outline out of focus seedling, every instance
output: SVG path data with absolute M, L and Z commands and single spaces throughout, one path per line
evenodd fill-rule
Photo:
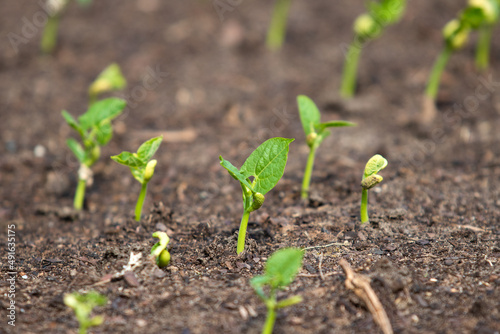
M 276 185 L 283 175 L 287 160 L 289 148 L 289 144 L 295 139 L 277 137 L 269 139 L 263 143 L 255 150 L 251 154 L 239 170 L 228 161 L 219 156 L 220 163 L 229 173 L 234 178 L 239 181 L 242 189 L 243 201 L 243 214 L 240 225 L 238 237 L 237 252 L 239 255 L 244 249 L 247 226 L 250 212 L 257 210 L 261 207 L 265 199 L 264 195 Z M 249 180 L 253 176 L 253 181 Z
M 298 107 L 301 121 L 306 137 L 306 141 L 310 149 L 310 150 L 303 179 L 301 195 L 304 200 L 308 198 L 310 183 L 314 162 L 316 151 L 325 138 L 332 133 L 327 128 L 334 127 L 354 126 L 357 124 L 346 121 L 336 121 L 320 122 L 320 113 L 314 102 L 308 97 L 300 94 L 297 98 Z
M 370 158 L 365 167 L 363 178 L 361 183 L 362 189 L 362 193 L 361 206 L 360 211 L 361 223 L 369 222 L 368 212 L 367 208 L 368 200 L 368 190 L 372 188 L 383 180 L 383 177 L 377 174 L 378 172 L 386 167 L 388 163 L 386 159 L 380 155 L 377 154 Z
M 387 26 L 397 23 L 401 18 L 404 12 L 406 5 L 406 0 L 370 0 L 366 2 L 367 12 L 361 15 L 355 20 L 353 28 L 355 33 L 355 37 L 348 49 L 345 60 L 340 93 L 343 97 L 348 98 L 352 97 L 355 91 L 358 66 L 361 51 L 368 42 L 379 37 Z
M 136 204 L 135 213 L 135 220 L 140 221 L 143 206 L 147 190 L 147 186 L 154 173 L 157 162 L 155 159 L 151 160 L 151 159 L 158 149 L 162 141 L 162 135 L 151 139 L 145 142 L 138 148 L 137 153 L 133 153 L 124 151 L 118 155 L 112 156 L 110 157 L 116 162 L 129 167 L 134 178 L 141 183 L 141 190 Z
M 267 47 L 271 50 L 276 50 L 280 49 L 283 43 L 285 37 L 287 21 L 289 9 L 291 4 L 291 0 L 276 0 L 270 24 L 268 30 L 266 44 L 267 42 Z
M 302 302 L 302 296 L 293 296 L 283 300 L 278 301 L 277 296 L 277 292 L 284 289 L 292 283 L 301 267 L 304 253 L 303 250 L 292 248 L 285 248 L 277 251 L 267 260 L 265 268 L 265 274 L 252 278 L 250 281 L 251 286 L 255 289 L 256 294 L 260 297 L 267 307 L 267 317 L 262 332 L 264 334 L 271 334 L 273 330 L 278 310 Z
M 103 70 L 89 87 L 89 98 L 90 104 L 95 103 L 99 94 L 112 91 L 120 90 L 124 89 L 127 83 L 124 77 L 118 64 L 114 63 L 107 67 Z
M 100 315 L 90 318 L 93 309 L 97 306 L 104 306 L 107 302 L 107 298 L 104 296 L 96 292 L 91 292 L 83 294 L 75 292 L 73 293 L 64 295 L 64 304 L 69 307 L 74 311 L 80 326 L 79 329 L 79 334 L 86 334 L 89 328 L 98 326 L 102 324 L 105 319 Z
M 151 255 L 155 260 L 157 265 L 161 268 L 168 266 L 170 262 L 171 258 L 170 254 L 167 249 L 167 246 L 170 240 L 167 234 L 168 233 L 156 231 L 158 232 L 154 232 L 152 236 L 159 239 L 157 243 L 152 246 L 151 251 Z
M 72 138 L 67 140 L 67 144 L 80 163 L 80 168 L 78 174 L 78 184 L 74 200 L 74 208 L 78 210 L 82 210 L 85 194 L 86 185 L 91 185 L 93 181 L 92 172 L 90 168 L 100 157 L 101 147 L 106 145 L 112 137 L 112 128 L 111 121 L 121 114 L 126 105 L 126 101 L 118 98 L 109 98 L 97 102 L 91 106 L 87 111 L 76 120 L 65 110 L 62 111 L 62 115 L 66 121 L 73 129 L 77 131 L 81 138 L 81 143 Z

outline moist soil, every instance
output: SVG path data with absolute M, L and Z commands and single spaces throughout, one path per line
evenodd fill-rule
M 365 303 L 345 286 L 346 277 L 338 263 L 344 257 L 356 272 L 369 278 L 396 333 L 500 333 L 500 188 L 500 61 L 500 40 L 493 36 L 491 68 L 481 73 L 474 68 L 474 35 L 467 47 L 453 55 L 442 80 L 437 117 L 431 124 L 421 124 L 421 96 L 431 67 L 442 45 L 440 29 L 467 1 L 412 1 L 402 21 L 362 49 L 357 96 L 348 102 L 337 97 L 345 49 L 352 38 L 351 22 L 363 9 L 363 1 L 292 2 L 286 43 L 280 52 L 268 52 L 263 42 L 272 6 L 268 1 L 243 1 L 219 17 L 211 1 L 96 1 L 85 10 L 72 3 L 61 20 L 59 44 L 53 56 L 41 56 L 38 47 L 40 28 L 14 51 L 8 40 L 8 33 L 17 33 L 42 10 L 36 2 L 22 0 L 2 4 L 0 64 L 0 202 L 2 278 L 0 285 L 2 313 L 0 333 L 76 333 L 79 327 L 73 312 L 63 304 L 64 293 L 96 290 L 109 300 L 92 314 L 104 316 L 104 323 L 90 333 L 260 333 L 267 311 L 249 284 L 250 278 L 263 272 L 266 259 L 279 247 L 307 247 L 302 268 L 294 282 L 278 296 L 302 295 L 302 303 L 279 311 L 274 333 L 381 333 Z M 94 167 L 94 184 L 87 189 L 85 208 L 80 214 L 71 210 L 78 166 L 64 142 L 74 134 L 59 114 L 64 108 L 76 116 L 87 110 L 87 86 L 104 67 L 113 62 L 119 63 L 129 84 L 120 95 L 129 101 L 128 108 L 115 122 L 115 135 Z M 219 154 L 239 167 L 253 149 L 266 139 L 278 136 L 294 138 L 284 177 L 268 195 L 262 209 L 251 213 L 245 253 L 236 256 L 236 238 L 242 211 L 240 186 L 219 164 Z M 322 111 L 323 120 L 344 119 L 358 123 L 356 128 L 335 129 L 320 147 L 313 172 L 310 200 L 300 200 L 300 185 L 308 151 L 295 103 L 298 93 L 313 97 Z M 107 158 L 124 150 L 135 150 L 143 141 L 161 133 L 166 137 L 157 154 L 158 166 L 150 184 L 141 222 L 133 220 L 133 211 L 140 187 L 126 168 Z M 385 179 L 369 195 L 370 224 L 359 224 L 360 181 L 366 161 L 377 152 L 387 158 L 390 164 L 381 173 Z M 155 231 L 166 231 L 170 237 L 171 265 L 159 270 L 147 259 Z M 8 226 L 15 231 L 15 328 L 7 324 L 11 270 L 7 253 Z M 133 254 L 142 254 L 141 264 L 124 276 L 117 277 Z

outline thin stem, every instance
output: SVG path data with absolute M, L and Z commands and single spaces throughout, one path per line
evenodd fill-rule
M 314 162 L 316 150 L 317 148 L 313 145 L 310 149 L 305 170 L 303 179 L 301 195 L 302 199 L 307 199 L 308 197 L 311 178 Z
M 268 307 L 268 311 L 266 321 L 263 328 L 262 333 L 263 334 L 272 334 L 274 328 L 277 312 L 276 314 L 276 309 L 272 307 Z
M 438 57 L 435 62 L 428 81 L 427 87 L 425 92 L 426 96 L 433 100 L 436 99 L 439 87 L 440 81 L 441 76 L 447 64 L 453 50 L 451 47 L 447 46 L 445 48 Z
M 353 96 L 355 92 L 356 84 L 356 80 L 359 60 L 361 52 L 363 45 L 360 41 L 360 38 L 356 37 L 349 47 L 345 60 L 343 73 L 340 94 L 345 98 L 349 98 Z
M 43 53 L 48 54 L 52 53 L 57 43 L 57 37 L 60 18 L 59 14 L 54 16 L 49 16 L 46 24 L 43 31 L 41 42 L 41 49 Z
M 288 14 L 291 3 L 291 0 L 276 0 L 276 1 L 272 17 L 267 36 L 267 40 L 266 42 L 269 49 L 274 50 L 280 49 L 283 43 L 285 35 Z
M 243 252 L 245 245 L 246 233 L 250 212 L 248 211 L 244 211 L 241 221 L 238 235 L 237 250 L 237 254 L 239 254 Z
M 489 65 L 489 61 L 490 47 L 493 29 L 493 25 L 483 25 L 479 30 L 479 38 L 476 51 L 476 65 L 479 70 L 485 70 Z
M 74 209 L 79 210 L 81 210 L 83 206 L 85 196 L 86 184 L 86 180 L 82 179 L 79 179 L 74 199 Z
M 143 205 L 145 200 L 147 188 L 147 182 L 144 182 L 141 187 L 141 189 L 137 202 L 135 210 L 135 219 L 136 221 L 140 221 L 142 212 Z
M 368 196 L 368 191 L 367 189 L 363 189 L 362 192 L 362 196 L 360 209 L 361 223 L 365 223 L 369 222 L 368 211 L 367 212 Z

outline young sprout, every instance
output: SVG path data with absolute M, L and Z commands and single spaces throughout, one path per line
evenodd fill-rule
M 286 30 L 287 20 L 289 9 L 291 4 L 291 0 L 276 0 L 275 5 L 272 16 L 270 25 L 268 29 L 267 38 L 266 43 L 269 49 L 274 51 L 280 49 L 283 43 L 285 35 Z
M 356 84 L 356 80 L 359 58 L 362 50 L 366 43 L 379 37 L 387 26 L 397 23 L 401 18 L 404 12 L 406 5 L 406 0 L 369 0 L 366 4 L 367 12 L 361 15 L 355 20 L 353 28 L 355 33 L 355 37 L 353 41 L 350 45 L 347 52 L 344 67 L 340 92 L 343 97 L 349 98 L 354 95 Z
M 388 163 L 386 159 L 380 155 L 377 154 L 370 158 L 365 167 L 363 178 L 361 183 L 362 189 L 362 195 L 360 213 L 361 219 L 361 223 L 369 222 L 367 207 L 368 199 L 368 189 L 372 188 L 383 180 L 383 177 L 377 174 L 378 172 L 386 167 Z
M 292 248 L 285 248 L 277 251 L 267 260 L 265 268 L 265 274 L 252 278 L 250 281 L 251 286 L 255 289 L 256 294 L 263 300 L 267 308 L 267 317 L 262 332 L 264 334 L 271 334 L 273 330 L 278 309 L 294 305 L 302 301 L 302 296 L 293 296 L 280 301 L 277 300 L 277 291 L 285 288 L 291 284 L 301 267 L 304 253 L 303 250 Z M 269 294 L 265 294 L 264 287 L 268 287 Z
M 265 199 L 264 195 L 276 185 L 283 175 L 287 160 L 289 148 L 289 144 L 295 139 L 277 137 L 269 139 L 263 143 L 255 150 L 251 154 L 239 170 L 228 161 L 219 156 L 220 163 L 229 173 L 234 178 L 239 181 L 242 189 L 243 201 L 243 214 L 240 225 L 237 246 L 237 253 L 239 254 L 244 250 L 245 244 L 246 231 L 250 212 L 257 210 L 261 207 Z M 253 176 L 253 182 L 249 179 Z
M 171 258 L 170 254 L 167 249 L 167 246 L 170 240 L 167 233 L 158 231 L 154 232 L 152 236 L 160 241 L 153 245 L 151 249 L 151 255 L 155 260 L 157 265 L 161 268 L 168 266 Z
M 306 142 L 309 146 L 310 150 L 303 179 L 301 195 L 304 200 L 308 198 L 311 176 L 313 168 L 316 151 L 325 138 L 332 133 L 326 128 L 335 127 L 355 126 L 357 124 L 346 121 L 330 121 L 321 123 L 320 118 L 320 113 L 314 102 L 308 97 L 300 94 L 297 98 L 298 107 L 301 121 L 306 137 Z
M 74 200 L 74 209 L 81 210 L 83 205 L 86 185 L 91 185 L 93 179 L 90 167 L 99 159 L 100 155 L 101 147 L 107 144 L 112 137 L 112 128 L 111 121 L 121 114 L 126 105 L 126 101 L 118 98 L 108 98 L 95 103 L 82 115 L 76 120 L 65 110 L 62 111 L 62 115 L 66 121 L 73 129 L 77 131 L 81 138 L 81 144 L 72 138 L 67 140 L 67 144 L 80 163 L 80 168 L 78 174 L 79 180 Z
M 107 67 L 103 70 L 89 87 L 89 98 L 90 104 L 94 104 L 97 99 L 98 95 L 106 92 L 120 90 L 124 89 L 127 83 L 124 77 L 118 64 L 114 63 Z
M 141 183 L 141 190 L 136 204 L 135 213 L 135 220 L 140 221 L 143 206 L 147 190 L 147 186 L 154 173 L 154 170 L 157 163 L 156 159 L 150 160 L 158 149 L 164 137 L 160 136 L 151 139 L 145 142 L 138 148 L 137 153 L 133 153 L 124 151 L 118 155 L 112 156 L 110 157 L 116 162 L 129 167 L 134 178 Z
M 89 328 L 98 326 L 103 323 L 104 319 L 103 317 L 99 315 L 92 318 L 90 318 L 91 313 L 93 309 L 97 306 L 104 306 L 107 302 L 107 298 L 99 293 L 93 291 L 85 294 L 81 294 L 76 292 L 69 294 L 64 294 L 64 304 L 72 309 L 75 313 L 77 319 L 80 325 L 79 330 L 79 334 L 86 334 Z

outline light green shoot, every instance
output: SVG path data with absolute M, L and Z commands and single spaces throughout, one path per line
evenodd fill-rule
M 386 167 L 388 163 L 386 159 L 380 155 L 377 154 L 370 158 L 365 167 L 363 178 L 361 183 L 362 189 L 362 195 L 360 213 L 361 219 L 361 223 L 365 223 L 369 222 L 368 212 L 367 208 L 368 198 L 368 190 L 372 188 L 383 180 L 383 177 L 377 174 L 378 172 Z
M 151 255 L 155 260 L 157 265 L 161 268 L 168 266 L 171 258 L 170 254 L 167 249 L 167 246 L 170 240 L 167 233 L 158 231 L 154 232 L 152 236 L 159 239 L 157 243 L 152 246 L 151 251 Z
M 320 118 L 320 113 L 314 102 L 308 97 L 300 94 L 297 98 L 298 107 L 301 121 L 306 137 L 306 141 L 310 149 L 302 184 L 301 197 L 304 199 L 308 199 L 310 183 L 314 162 L 316 151 L 325 138 L 331 134 L 328 128 L 333 127 L 355 126 L 357 124 L 346 121 L 330 121 L 321 123 Z
M 98 326 L 102 324 L 105 319 L 100 315 L 90 318 L 93 309 L 97 306 L 104 306 L 107 302 L 107 298 L 99 293 L 93 291 L 85 294 L 81 294 L 76 292 L 69 294 L 64 294 L 64 304 L 69 307 L 74 311 L 80 326 L 79 329 L 79 334 L 86 334 L 89 328 Z
M 347 51 L 344 67 L 340 92 L 343 97 L 350 98 L 354 95 L 356 84 L 356 79 L 361 51 L 368 41 L 378 38 L 387 26 L 397 23 L 401 18 L 404 12 L 406 5 L 406 0 L 369 0 L 366 4 L 367 12 L 361 15 L 355 20 L 353 28 L 356 36 Z
M 267 315 L 266 320 L 261 334 L 272 334 L 278 310 L 282 308 L 294 305 L 302 301 L 302 296 L 293 296 L 280 301 L 277 300 L 277 294 L 278 290 L 282 290 L 291 284 L 295 278 L 302 265 L 302 261 L 304 253 L 303 250 L 292 248 L 285 248 L 277 251 L 267 260 L 265 268 L 265 274 L 252 278 L 250 281 L 251 286 L 255 289 L 256 294 L 263 300 L 267 308 Z M 267 285 L 269 293 L 267 295 L 264 289 Z
M 242 189 L 243 201 L 243 215 L 241 221 L 238 236 L 237 255 L 244 251 L 247 226 L 250 212 L 257 210 L 261 207 L 265 199 L 264 195 L 276 185 L 283 175 L 287 160 L 289 148 L 289 144 L 295 139 L 277 137 L 269 139 L 262 144 L 255 150 L 251 154 L 239 170 L 228 161 L 219 156 L 220 163 L 229 173 L 233 178 L 239 181 Z M 253 176 L 253 182 L 249 179 Z
M 90 168 L 100 157 L 101 147 L 106 145 L 112 137 L 112 128 L 111 121 L 121 114 L 126 105 L 126 101 L 118 98 L 108 98 L 95 103 L 82 115 L 76 121 L 66 110 L 62 111 L 62 115 L 71 128 L 77 131 L 81 138 L 81 143 L 72 138 L 67 140 L 67 144 L 80 163 L 79 176 L 79 180 L 74 200 L 74 208 L 78 210 L 82 210 L 85 194 L 85 187 L 92 184 L 92 172 Z
M 103 70 L 89 87 L 89 98 L 90 104 L 95 103 L 99 94 L 112 91 L 121 90 L 125 88 L 127 83 L 124 77 L 118 64 L 114 63 L 107 67 Z
M 155 159 L 151 160 L 151 159 L 160 146 L 163 137 L 159 136 L 151 139 L 143 143 L 138 149 L 137 153 L 133 153 L 124 151 L 118 155 L 111 156 L 111 159 L 118 163 L 129 167 L 134 178 L 141 183 L 141 189 L 135 209 L 135 220 L 140 222 L 144 202 L 147 190 L 147 186 L 154 173 L 157 162 Z
M 276 0 L 275 5 L 272 16 L 270 25 L 268 30 L 266 43 L 268 48 L 272 51 L 280 49 L 284 41 L 286 30 L 287 21 L 289 9 L 291 4 L 291 0 Z

